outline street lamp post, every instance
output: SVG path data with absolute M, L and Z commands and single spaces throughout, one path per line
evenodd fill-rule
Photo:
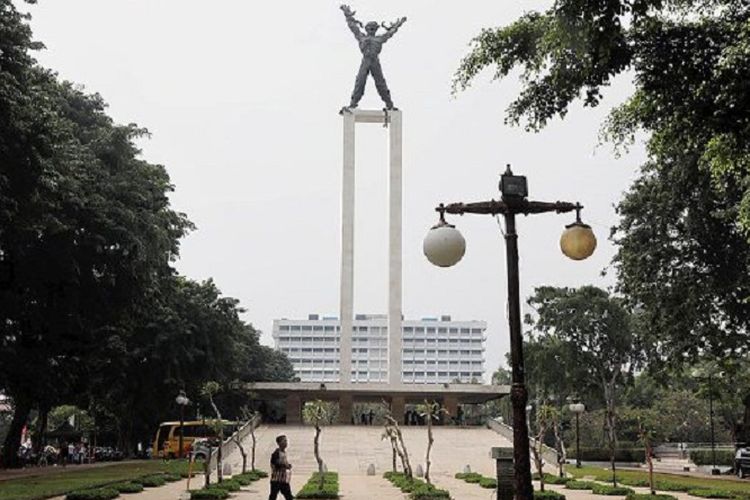
M 190 402 L 185 393 L 182 389 L 175 400 L 180 409 L 180 418 L 179 441 L 178 458 L 183 458 L 183 452 L 184 430 L 184 409 Z
M 512 377 L 511 400 L 513 411 L 514 473 L 516 498 L 527 500 L 533 499 L 529 451 L 529 437 L 525 411 L 528 395 L 524 381 L 524 367 L 522 345 L 517 237 L 515 219 L 517 213 L 526 215 L 553 212 L 560 213 L 576 211 L 577 217 L 575 222 L 566 227 L 560 241 L 561 249 L 565 255 L 575 260 L 585 259 L 592 254 L 596 246 L 596 240 L 590 227 L 580 221 L 580 211 L 583 207 L 578 203 L 529 201 L 526 177 L 513 175 L 509 164 L 506 171 L 502 176 L 499 187 L 502 195 L 501 201 L 492 200 L 483 202 L 441 204 L 435 209 L 440 215 L 439 223 L 430 230 L 424 240 L 424 252 L 429 261 L 440 267 L 449 267 L 460 261 L 465 252 L 465 241 L 459 231 L 445 221 L 445 213 L 462 215 L 466 213 L 492 215 L 503 215 L 505 220 L 505 230 L 508 295 L 508 307 L 511 353 Z
M 576 468 L 581 468 L 580 451 L 580 439 L 579 418 L 580 414 L 585 411 L 585 405 L 582 403 L 573 403 L 569 405 L 569 409 L 575 414 L 576 428 Z
M 712 464 L 711 475 L 719 475 L 720 473 L 719 469 L 716 466 L 715 441 L 714 415 L 713 402 L 713 393 L 712 376 L 711 374 L 708 375 L 709 393 L 709 404 L 710 424 L 711 440 L 712 460 Z

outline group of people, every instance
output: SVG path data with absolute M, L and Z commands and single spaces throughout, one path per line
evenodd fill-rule
M 60 447 L 58 453 L 58 463 L 64 466 L 71 464 L 82 464 L 90 461 L 89 453 L 89 449 L 85 443 L 80 441 L 76 443 L 72 442 L 68 443 L 64 441 L 60 443 Z

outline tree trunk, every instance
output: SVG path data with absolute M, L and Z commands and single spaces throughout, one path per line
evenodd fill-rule
M 241 443 L 241 439 L 239 439 L 239 436 L 235 435 L 234 439 L 233 439 L 237 446 L 239 450 L 242 457 L 242 474 L 246 473 L 247 458 L 247 454 L 244 449 L 244 448 Z
M 553 423 L 553 427 L 556 445 L 557 458 L 559 474 L 559 477 L 563 478 L 565 474 L 564 473 L 564 465 L 566 461 L 567 454 L 564 442 L 560 430 L 559 420 L 557 420 Z
M 314 450 L 314 455 L 316 460 L 318 464 L 319 478 L 319 487 L 322 491 L 324 485 L 323 462 L 320 456 L 319 449 L 319 438 L 321 431 L 321 426 L 315 425 Z
M 22 399 L 14 399 L 15 407 L 13 417 L 4 442 L 2 452 L 2 459 L 3 467 L 8 468 L 16 468 L 20 466 L 20 461 L 17 453 L 21 444 L 21 433 L 31 410 L 31 404 Z
M 254 428 L 251 432 L 252 443 L 251 466 L 251 470 L 255 470 L 256 448 L 256 438 L 254 430 Z
M 211 469 L 210 464 L 213 452 L 212 446 L 209 444 L 207 448 L 208 449 L 207 456 L 204 463 L 205 488 L 210 485 L 210 481 Z
M 654 495 L 656 494 L 654 482 L 653 471 L 652 449 L 651 446 L 650 441 L 647 441 L 646 448 L 647 459 L 649 474 L 649 486 L 651 494 Z
M 427 428 L 428 432 L 428 444 L 426 454 L 426 460 L 425 479 L 428 484 L 431 484 L 430 475 L 429 476 L 431 463 L 430 458 L 431 449 L 434 441 L 433 437 L 432 428 L 432 416 L 428 410 L 427 418 L 428 420 Z
M 220 484 L 223 480 L 223 476 L 222 465 L 223 454 L 222 450 L 223 446 L 223 440 L 220 436 L 219 440 L 219 444 L 217 450 L 217 480 Z
M 397 471 L 397 448 L 396 450 L 397 445 L 395 439 L 396 438 L 391 438 L 392 454 L 392 470 L 395 474 Z
M 49 409 L 46 405 L 42 405 L 39 409 L 37 431 L 37 435 L 38 439 L 34 447 L 37 454 L 39 455 L 44 449 L 47 443 L 46 440 L 46 433 L 48 421 L 48 417 Z

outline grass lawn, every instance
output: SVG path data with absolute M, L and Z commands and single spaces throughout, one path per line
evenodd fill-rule
M 173 460 L 167 463 L 160 460 L 145 460 L 134 463 L 117 463 L 107 466 L 77 470 L 75 466 L 71 466 L 58 472 L 32 477 L 22 477 L 0 481 L 0 500 L 37 500 L 65 494 L 72 491 L 124 481 L 146 475 L 165 472 L 178 473 L 187 470 L 187 460 Z
M 658 483 L 663 482 L 683 485 L 687 485 L 685 489 L 699 488 L 706 489 L 715 489 L 750 494 L 750 481 L 746 480 L 720 479 L 708 477 L 704 478 L 700 477 L 654 472 L 654 480 L 657 485 L 657 490 L 659 490 Z M 611 470 L 600 467 L 585 466 L 581 468 L 567 466 L 566 471 L 578 479 L 588 476 L 596 478 L 596 480 L 601 481 L 611 482 Z M 648 470 L 640 471 L 618 469 L 616 473 L 619 481 L 624 479 L 626 483 L 630 481 L 648 480 Z

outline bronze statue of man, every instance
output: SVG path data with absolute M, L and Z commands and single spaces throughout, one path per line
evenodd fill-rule
M 407 17 L 403 17 L 389 26 L 381 24 L 386 31 L 381 35 L 375 34 L 381 25 L 374 21 L 368 22 L 364 27 L 364 34 L 360 29 L 362 23 L 354 18 L 355 12 L 347 5 L 342 5 L 341 9 L 344 13 L 348 27 L 352 32 L 359 44 L 363 57 L 355 82 L 355 86 L 351 98 L 349 108 L 356 108 L 363 95 L 368 74 L 372 75 L 378 92 L 387 109 L 395 109 L 382 70 L 379 57 L 383 44 L 394 35 L 401 25 L 405 23 Z

